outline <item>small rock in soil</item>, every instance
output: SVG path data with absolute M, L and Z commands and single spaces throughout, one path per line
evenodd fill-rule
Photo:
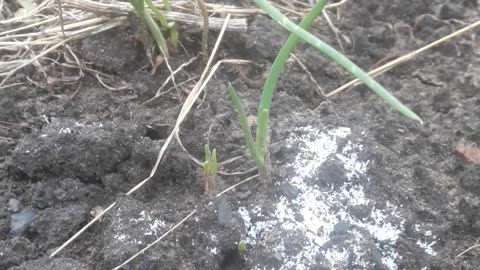
M 7 240 L 0 241 L 0 269 L 7 269 L 10 267 L 16 266 L 23 262 L 29 258 L 29 256 L 33 256 L 34 246 L 33 244 L 29 242 L 26 238 L 20 237 L 15 237 Z
M 30 208 L 23 208 L 19 213 L 15 213 L 11 215 L 10 230 L 10 234 L 13 235 L 17 235 L 22 234 L 25 230 L 34 220 L 36 215 L 36 211 L 34 209 Z
M 90 270 L 94 269 L 87 264 L 70 258 L 42 258 L 40 259 L 26 262 L 17 267 L 10 268 L 13 270 L 37 270 L 41 269 L 56 270 Z
M 343 222 L 343 221 L 334 225 L 334 228 L 333 233 L 339 235 L 345 234 L 348 230 L 350 226 L 351 225 L 347 222 Z
M 473 193 L 477 195 L 480 195 L 480 168 L 476 167 L 473 167 L 468 169 L 461 175 L 460 179 L 460 183 L 463 188 L 467 191 Z
M 233 217 L 231 208 L 227 201 L 225 197 L 221 197 L 223 198 L 219 201 L 217 208 L 217 215 L 219 224 L 224 225 L 226 225 L 231 221 L 232 217 Z
M 281 190 L 282 188 L 282 193 L 283 195 L 291 200 L 295 199 L 298 195 L 300 191 L 299 190 L 299 189 L 295 187 L 288 183 L 284 183 L 286 184 L 283 184 Z
M 39 182 L 32 185 L 32 204 L 39 209 L 43 209 L 50 206 L 54 205 L 56 199 L 54 193 L 55 188 L 56 190 L 56 185 L 53 181 L 50 181 L 46 182 Z
M 237 197 L 241 199 L 245 199 L 249 197 L 251 195 L 251 191 L 249 190 L 245 190 L 247 191 L 242 192 L 244 191 L 237 191 L 236 193 Z
M 19 180 L 25 180 L 25 175 L 36 179 L 44 177 L 49 178 L 56 176 L 74 177 L 86 181 L 99 181 L 99 177 L 112 170 L 129 156 L 134 137 L 139 136 L 139 131 L 135 125 L 119 125 L 108 123 L 81 123 L 69 121 L 65 121 L 58 125 L 48 125 L 39 133 L 30 134 L 14 149 L 10 167 Z
M 440 7 L 439 13 L 438 15 L 439 19 L 444 20 L 457 19 L 461 20 L 464 19 L 463 16 L 463 11 L 459 8 L 456 6 L 449 4 L 445 4 Z
M 15 213 L 21 210 L 22 206 L 20 201 L 14 198 L 11 198 L 8 203 L 8 210 L 11 212 Z

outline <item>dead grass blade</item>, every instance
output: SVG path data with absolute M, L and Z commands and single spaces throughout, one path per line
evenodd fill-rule
M 417 50 L 400 57 L 368 72 L 368 74 L 374 77 L 379 75 L 391 69 L 400 64 L 410 60 L 420 54 L 453 38 L 462 34 L 476 27 L 480 26 L 480 21 L 471 24 L 455 32 L 433 42 Z M 361 84 L 361 83 L 357 78 L 344 85 L 334 90 L 326 95 L 326 97 L 331 97 L 351 87 Z
M 64 7 L 74 8 L 100 15 L 113 17 L 118 16 L 126 16 L 130 14 L 133 14 L 134 10 L 128 2 L 122 2 L 114 0 L 110 4 L 100 3 L 96 1 L 82 0 L 63 0 Z M 202 27 L 203 23 L 203 18 L 204 17 L 192 14 L 169 11 L 163 11 L 163 14 L 167 20 L 180 23 Z M 247 23 L 245 18 L 236 18 L 231 20 L 227 29 L 230 31 L 247 31 Z M 221 29 L 224 23 L 225 19 L 216 17 L 210 17 L 208 24 L 210 29 L 219 30 Z M 158 2 L 154 2 L 154 5 L 159 8 L 163 8 L 163 4 L 159 4 Z M 171 4 L 174 9 L 174 4 Z
M 5 83 L 7 79 L 17 71 L 22 68 L 36 61 L 38 61 L 38 59 L 46 55 L 57 48 L 61 46 L 67 42 L 71 40 L 71 38 L 70 38 L 60 42 L 39 54 L 27 61 L 21 64 L 21 65 L 10 71 L 5 73 L 1 73 L 0 76 L 6 76 L 2 82 L 0 83 L 0 87 Z
M 154 176 L 166 151 L 167 148 L 173 138 L 178 131 L 181 124 L 186 117 L 191 108 L 192 108 L 195 101 L 199 96 L 209 80 L 216 70 L 222 61 L 228 61 L 226 60 L 219 61 L 213 68 L 208 76 L 206 75 L 220 44 L 227 27 L 231 15 L 227 15 L 224 25 L 217 39 L 215 46 L 199 81 L 189 95 L 186 100 L 178 117 L 174 128 L 164 143 L 157 157 L 155 164 L 152 169 L 149 176 L 127 192 L 126 195 L 130 195 L 140 188 Z M 102 216 L 114 206 L 117 202 L 114 202 L 94 219 L 68 240 L 59 248 L 49 256 L 52 257 L 57 254 L 84 232 L 89 227 L 95 223 Z M 206 76 L 206 80 L 204 80 Z
M 216 197 L 219 197 L 225 193 L 233 189 L 238 186 L 250 181 L 258 177 L 260 175 L 258 174 L 255 175 L 250 177 L 232 186 L 217 194 Z
M 158 238 L 153 242 L 148 245 L 143 249 L 138 252 L 134 255 L 121 264 L 114 268 L 112 269 L 115 270 L 119 269 L 134 259 L 159 242 L 182 224 L 198 211 L 197 210 L 193 210 L 192 212 L 174 226 L 171 228 L 165 233 Z

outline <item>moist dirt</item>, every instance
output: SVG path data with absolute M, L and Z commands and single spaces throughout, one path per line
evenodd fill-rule
M 163 64 L 153 76 L 143 45 L 136 38 L 134 27 L 117 28 L 71 44 L 81 59 L 113 77 L 106 84 L 128 86 L 117 90 L 108 89 L 89 73 L 73 84 L 64 85 L 24 82 L 45 80 L 42 72 L 29 67 L 16 75 L 15 80 L 25 85 L 0 89 L 0 269 L 24 270 L 43 269 L 112 269 L 155 240 L 196 208 L 196 213 L 173 232 L 122 269 L 472 269 L 480 269 L 480 248 L 463 251 L 479 242 L 480 233 L 480 166 L 454 149 L 460 144 L 480 148 L 480 49 L 477 29 L 445 43 L 378 77 L 379 81 L 426 122 L 422 126 L 400 116 L 362 85 L 326 100 L 320 91 L 330 91 L 348 81 L 349 76 L 337 65 L 306 44 L 298 44 L 295 55 L 313 76 L 294 60 L 289 61 L 279 83 L 270 114 L 270 138 L 271 180 L 267 183 L 254 179 L 218 197 L 204 195 L 202 170 L 189 156 L 202 160 L 205 143 L 217 150 L 219 162 L 241 157 L 219 168 L 217 191 L 223 190 L 255 174 L 255 172 L 233 175 L 227 173 L 248 171 L 255 165 L 248 155 L 236 115 L 226 91 L 226 85 L 231 81 L 250 115 L 256 115 L 262 85 L 269 68 L 288 34 L 267 17 L 258 15 L 251 18 L 247 33 L 226 33 L 217 58 L 239 58 L 252 60 L 254 64 L 239 66 L 224 65 L 217 72 L 181 127 L 180 138 L 187 152 L 176 142 L 172 143 L 154 177 L 130 197 L 124 194 L 149 175 L 161 148 L 172 129 L 182 104 L 194 84 L 167 85 L 159 98 L 151 100 L 170 73 Z M 402 54 L 442 37 L 480 17 L 478 1 L 394 1 L 364 0 L 348 2 L 342 9 L 341 20 L 332 20 L 341 33 L 345 53 L 362 68 L 368 69 L 387 58 Z M 171 55 L 170 64 L 174 70 L 200 52 L 200 32 L 179 27 L 180 39 L 185 48 Z M 55 257 L 49 258 L 50 254 L 102 210 L 113 202 L 117 203 L 113 209 Z M 319 20 L 310 31 L 340 50 L 336 37 L 324 20 Z M 203 63 L 198 59 L 175 77 L 177 84 L 199 74 Z M 66 75 L 75 71 L 66 69 L 54 76 Z M 218 33 L 210 32 L 211 46 Z

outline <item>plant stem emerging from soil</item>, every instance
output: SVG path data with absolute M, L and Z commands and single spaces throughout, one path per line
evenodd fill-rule
M 259 110 L 257 118 L 260 119 L 263 110 L 270 110 L 270 107 L 277 84 L 286 62 L 297 43 L 300 39 L 299 37 L 292 33 L 282 47 L 277 56 L 272 66 L 264 85 L 261 98 Z M 321 14 L 323 9 L 327 5 L 328 0 L 320 0 L 308 13 L 302 21 L 300 22 L 299 26 L 304 29 L 308 29 L 317 17 Z M 258 134 L 258 128 L 257 131 Z
M 176 29 L 175 24 L 174 22 L 167 22 L 166 18 L 165 17 L 154 5 L 151 0 L 145 0 L 147 4 L 147 5 L 158 18 L 162 27 L 169 30 L 170 36 L 170 41 L 172 45 L 173 45 L 175 49 L 177 48 L 178 38 L 178 33 Z M 171 11 L 171 8 L 169 4 L 168 0 L 163 0 L 164 4 L 165 10 L 170 11 Z
M 144 0 L 130 0 L 130 2 L 134 8 L 138 16 L 142 17 L 145 23 L 150 31 L 158 46 L 162 54 L 166 59 L 169 57 L 168 48 L 164 37 L 159 26 L 154 20 L 150 14 L 150 13 L 145 10 L 145 4 Z M 145 0 L 150 9 L 153 5 L 150 0 Z M 162 14 L 155 8 L 151 10 L 158 15 L 155 10 Z M 162 16 L 159 17 L 162 24 Z M 165 25 L 167 20 L 164 20 Z
M 238 114 L 242 130 L 251 156 L 254 158 L 262 180 L 266 181 L 269 175 L 268 161 L 268 130 L 269 112 L 274 92 L 279 78 L 285 64 L 299 39 L 296 35 L 291 34 L 278 54 L 273 64 L 270 72 L 264 86 L 261 98 L 257 120 L 257 128 L 256 137 L 254 141 L 247 119 L 245 111 L 236 93 L 230 83 L 227 88 L 233 104 Z M 307 28 L 311 25 L 316 17 L 320 15 L 328 0 L 320 0 L 300 23 L 300 27 Z
M 423 121 L 413 112 L 399 101 L 359 67 L 343 55 L 327 44 L 292 22 L 282 14 L 266 0 L 252 0 L 272 18 L 283 27 L 303 40 L 318 49 L 364 83 L 378 95 L 382 98 L 393 108 L 405 116 L 413 120 L 423 123 Z
M 216 188 L 217 168 L 217 162 L 216 149 L 213 149 L 213 151 L 210 151 L 208 143 L 206 146 L 205 144 L 205 160 L 203 165 L 204 173 L 204 188 L 206 193 L 208 194 L 212 194 L 214 193 Z
M 228 92 L 232 101 L 232 103 L 236 110 L 238 114 L 239 120 L 246 142 L 248 148 L 251 156 L 254 158 L 257 167 L 260 171 L 264 166 L 264 158 L 260 155 L 255 143 L 252 133 L 250 129 L 244 108 L 237 94 L 230 83 L 227 87 Z M 268 116 L 268 111 L 267 114 Z

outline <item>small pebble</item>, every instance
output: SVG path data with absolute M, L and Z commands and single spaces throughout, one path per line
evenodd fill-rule
M 219 224 L 224 225 L 228 224 L 232 218 L 233 217 L 231 208 L 227 201 L 225 197 L 223 197 L 219 202 L 217 207 L 217 211 L 218 219 Z
M 281 253 L 279 252 L 275 252 L 273 256 L 277 261 L 282 262 L 283 257 Z
M 25 230 L 34 220 L 36 213 L 35 209 L 29 208 L 24 208 L 18 213 L 12 214 L 11 216 L 10 229 L 10 234 L 13 235 L 17 235 L 22 234 Z
M 15 199 L 16 198 L 11 198 L 8 202 L 8 210 L 14 213 L 15 213 L 21 210 L 22 206 L 19 200 Z
M 334 225 L 333 233 L 339 235 L 345 234 L 348 230 L 350 226 L 351 225 L 347 222 L 340 221 L 340 222 Z
M 241 199 L 245 199 L 249 197 L 251 195 L 251 191 L 249 190 L 248 190 L 244 192 L 238 191 L 236 193 L 237 197 Z
M 287 184 L 282 185 L 281 189 L 284 196 L 285 196 L 291 200 L 295 199 L 298 195 L 299 194 L 299 190 L 290 184 L 287 183 Z
M 58 188 L 53 191 L 54 196 L 59 200 L 63 200 L 66 197 L 67 193 L 66 191 L 60 188 Z

